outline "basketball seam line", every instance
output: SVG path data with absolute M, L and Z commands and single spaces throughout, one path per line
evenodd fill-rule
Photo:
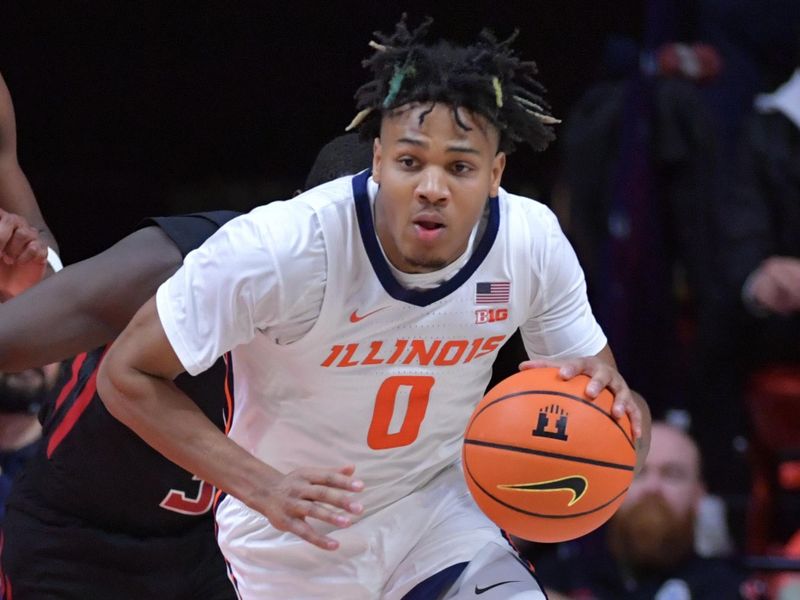
M 615 418 L 592 402 L 586 400 L 577 396 L 567 393 L 549 390 L 527 390 L 504 395 L 492 401 L 481 409 L 478 413 L 474 415 L 470 422 L 470 426 L 478 416 L 492 405 L 503 400 L 522 395 L 533 394 L 543 394 L 563 397 L 577 401 L 590 407 L 598 411 L 611 420 L 614 425 L 618 428 L 632 449 L 636 450 L 634 443 Z
M 551 519 L 566 519 L 584 516 L 596 512 L 605 508 L 610 505 L 622 496 L 627 493 L 628 489 L 627 487 L 607 502 L 601 505 L 584 512 L 565 515 L 547 514 L 537 513 L 516 507 L 496 497 L 487 491 L 477 480 L 473 475 L 465 461 L 465 466 L 467 473 L 476 486 L 486 495 L 493 500 L 505 507 L 520 513 L 536 517 Z
M 582 463 L 609 468 L 629 471 L 633 471 L 636 466 L 631 466 L 622 464 L 581 457 L 572 456 L 558 453 L 509 445 L 466 438 L 463 443 L 466 444 L 524 453 Z

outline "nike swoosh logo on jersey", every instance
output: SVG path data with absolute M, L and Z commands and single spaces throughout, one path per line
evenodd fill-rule
M 515 583 L 520 581 L 516 580 L 510 580 L 501 582 L 482 588 L 480 588 L 477 584 L 474 591 L 476 595 L 480 595 L 494 588 L 510 583 Z
M 388 307 L 382 307 L 366 313 L 362 315 L 358 315 L 356 310 L 353 311 L 350 316 L 350 323 L 356 323 Z

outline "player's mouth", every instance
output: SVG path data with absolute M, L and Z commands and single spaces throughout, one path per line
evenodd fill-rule
M 431 243 L 436 241 L 444 234 L 446 227 L 442 218 L 437 214 L 425 214 L 416 216 L 412 221 L 417 238 L 421 241 L 427 243 Z

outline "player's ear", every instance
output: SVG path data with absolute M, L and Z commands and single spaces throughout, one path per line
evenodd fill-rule
M 503 152 L 497 152 L 493 159 L 492 165 L 491 176 L 490 195 L 493 197 L 498 195 L 502 176 L 506 163 L 506 154 Z
M 380 139 L 381 138 L 377 137 L 374 139 L 373 148 L 372 177 L 374 181 L 379 184 L 380 182 L 380 172 L 382 156 L 381 151 L 381 146 Z

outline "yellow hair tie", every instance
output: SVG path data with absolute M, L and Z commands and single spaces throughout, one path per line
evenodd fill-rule
M 492 77 L 492 84 L 494 88 L 496 100 L 497 107 L 500 108 L 503 106 L 503 97 L 502 88 L 499 79 L 496 77 Z

